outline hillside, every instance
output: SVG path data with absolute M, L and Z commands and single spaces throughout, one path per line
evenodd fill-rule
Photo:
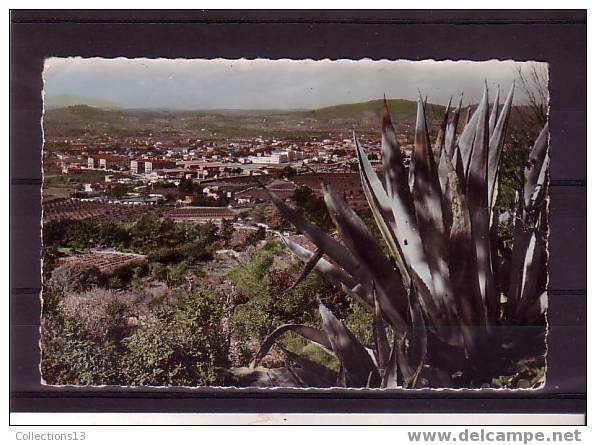
M 113 110 L 121 108 L 119 104 L 112 101 L 95 99 L 74 95 L 69 95 L 65 94 L 59 95 L 53 95 L 49 94 L 44 97 L 44 105 L 46 109 L 54 109 L 74 106 L 83 105 L 102 109 Z
M 238 137 L 275 137 L 296 141 L 309 140 L 314 137 L 326 137 L 331 132 L 340 135 L 349 135 L 354 129 L 364 134 L 377 134 L 379 123 L 378 113 L 382 104 L 382 99 L 365 102 L 337 105 L 308 111 L 284 110 L 186 110 L 108 109 L 86 105 L 78 105 L 52 109 L 46 109 L 43 122 L 47 137 L 74 137 L 83 135 L 92 136 L 109 135 L 119 137 L 138 137 L 178 135 L 184 137 L 200 137 L 207 140 Z M 414 121 L 416 116 L 416 101 L 396 99 L 388 101 L 394 121 Z M 427 114 L 433 122 L 443 117 L 444 109 L 442 105 L 428 104 Z
M 354 118 L 363 117 L 371 114 L 378 115 L 384 101 L 379 99 L 365 102 L 342 104 L 321 108 L 311 111 L 311 116 L 315 118 Z M 391 99 L 387 101 L 391 114 L 394 119 L 406 119 L 415 117 L 417 108 L 417 102 L 413 101 L 401 99 Z M 438 118 L 442 117 L 445 107 L 440 105 L 427 104 L 427 116 L 434 118 Z

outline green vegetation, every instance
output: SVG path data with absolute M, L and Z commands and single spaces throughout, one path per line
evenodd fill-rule
M 385 185 L 377 175 L 360 144 L 356 140 L 363 190 L 383 240 L 367 229 L 367 225 L 329 185 L 324 185 L 324 201 L 337 229 L 339 241 L 327 236 L 328 228 L 316 226 L 306 221 L 273 192 L 269 193 L 272 202 L 279 212 L 317 247 L 311 251 L 289 239 L 283 239 L 286 246 L 306 264 L 299 278 L 303 281 L 314 269 L 324 273 L 331 282 L 340 284 L 357 304 L 347 316 L 323 301 L 318 306 L 323 330 L 313 329 L 312 325 L 281 325 L 272 330 L 263 342 L 255 359 L 256 366 L 288 329 L 332 352 L 341 363 L 339 372 L 324 373 L 305 357 L 296 356 L 290 360 L 313 373 L 317 386 L 329 386 L 393 388 L 457 387 L 474 388 L 491 386 L 527 388 L 540 386 L 544 381 L 546 318 L 546 261 L 547 211 L 548 124 L 544 125 L 531 149 L 503 149 L 514 92 L 512 87 L 490 136 L 488 93 L 486 85 L 482 101 L 458 142 L 454 136 L 448 144 L 442 136 L 456 129 L 459 110 L 449 122 L 451 110 L 447 110 L 438 134 L 437 154 L 428 139 L 417 142 L 417 157 L 410 174 L 414 181 L 409 185 L 409 174 L 401 160 L 396 134 L 387 108 L 381 112 L 384 159 Z M 503 239 L 494 216 L 497 204 L 511 210 L 511 190 L 517 190 L 522 196 L 514 210 L 515 224 L 512 239 Z M 415 134 L 428 133 L 425 106 L 419 99 Z M 507 181 L 501 181 L 498 160 L 505 151 L 502 168 Z M 498 204 L 493 197 L 500 181 L 503 196 Z M 334 263 L 311 261 L 323 255 Z M 523 160 L 528 152 L 530 160 L 522 171 Z M 462 153 L 471 159 L 462 166 Z M 365 307 L 369 317 L 356 311 Z
M 290 179 L 294 177 L 297 173 L 295 169 L 290 166 L 286 166 L 278 175 L 278 178 L 283 178 Z
M 229 205 L 230 201 L 225 197 L 221 197 L 215 198 L 211 196 L 207 196 L 201 193 L 197 193 L 194 197 L 191 205 L 195 206 L 208 207 L 225 207 Z
M 59 302 L 63 299 L 64 295 L 60 289 L 52 288 L 46 288 L 43 293 L 43 298 L 42 313 L 46 315 L 55 316 L 59 314 Z
M 120 372 L 120 356 L 113 343 L 99 344 L 88 338 L 76 323 L 71 320 L 60 320 L 50 317 L 45 317 L 42 326 L 42 374 L 45 380 L 51 384 L 95 385 L 108 384 L 124 384 Z
M 233 220 L 229 219 L 224 219 L 222 222 L 219 233 L 221 238 L 224 242 L 225 247 L 226 246 L 230 246 L 229 245 L 232 239 L 234 231 Z
M 257 230 L 253 232 L 246 237 L 245 244 L 247 246 L 253 246 L 255 245 L 260 241 L 264 240 L 266 237 L 266 230 L 263 226 L 259 226 Z
M 115 270 L 107 280 L 108 288 L 121 289 L 132 283 L 141 286 L 141 278 L 151 271 L 157 271 L 159 279 L 173 280 L 177 283 L 183 281 L 184 271 L 192 264 L 211 259 L 216 246 L 221 240 L 218 227 L 211 223 L 201 224 L 191 224 L 175 223 L 170 220 L 164 220 L 152 215 L 144 215 L 134 225 L 122 224 L 91 219 L 56 221 L 49 222 L 44 225 L 42 254 L 44 265 L 44 276 L 47 280 L 52 274 L 57 260 L 63 256 L 87 251 L 92 248 L 108 248 L 147 255 L 153 269 L 136 265 L 122 266 Z M 231 237 L 230 227 L 223 235 Z M 154 264 L 159 264 L 162 269 L 157 268 Z
M 299 262 L 283 266 L 273 266 L 283 251 L 282 245 L 270 238 L 259 250 L 255 251 L 250 260 L 238 266 L 228 274 L 227 278 L 232 282 L 236 290 L 238 303 L 235 307 L 232 320 L 233 334 L 243 349 L 242 359 L 239 364 L 246 365 L 253 359 L 256 352 L 255 340 L 259 342 L 279 324 L 292 323 L 318 324 L 316 295 L 327 304 L 351 319 L 356 324 L 361 310 L 354 306 L 350 306 L 344 295 L 336 289 L 319 274 L 311 274 L 292 289 L 292 285 L 300 268 Z M 338 363 L 333 357 L 288 332 L 283 343 L 288 350 L 307 355 L 311 360 L 336 370 Z M 251 342 L 252 346 L 248 346 L 247 342 Z
M 113 299 L 107 306 L 106 312 L 109 316 L 113 317 L 117 317 L 125 315 L 129 308 L 128 304 L 117 299 Z
M 157 313 L 157 319 L 137 330 L 133 336 L 125 340 L 126 353 L 122 357 L 124 380 L 133 385 L 209 385 L 218 383 L 216 368 L 227 365 L 227 355 L 225 338 L 221 331 L 222 306 L 212 294 L 206 291 L 202 291 L 189 295 L 185 295 L 177 304 L 161 308 Z
M 108 191 L 108 195 L 115 198 L 123 198 L 125 197 L 134 190 L 134 186 L 130 184 L 116 184 L 112 186 L 111 186 Z
M 98 182 L 103 184 L 106 175 L 112 175 L 116 178 L 122 177 L 122 175 L 117 173 L 94 170 L 83 170 L 79 173 L 62 174 L 53 176 L 48 176 L 44 177 L 44 187 L 63 187 L 81 189 L 83 184 L 94 183 Z
M 304 214 L 308 218 L 326 231 L 329 231 L 333 226 L 332 222 L 323 199 L 315 194 L 308 186 L 301 186 L 296 188 L 292 197 L 298 207 Z
M 46 95 L 44 98 L 44 105 L 46 109 L 51 109 L 68 107 L 79 106 L 85 106 L 103 109 L 112 109 L 112 110 L 120 108 L 119 104 L 113 101 L 94 99 L 75 95 L 61 94 L 56 95 Z
M 176 223 L 167 219 L 163 220 L 156 216 L 148 214 L 143 216 L 135 223 L 131 225 L 108 222 L 91 219 L 56 221 L 45 223 L 43 236 L 44 248 L 57 254 L 57 248 L 68 248 L 80 251 L 95 247 L 112 248 L 120 250 L 163 257 L 169 252 L 193 257 L 192 248 L 207 247 L 219 239 L 217 226 L 211 223 L 201 224 L 190 224 Z
M 374 205 L 341 220 L 336 230 L 324 199 L 307 187 L 298 187 L 292 196 L 300 213 L 345 246 L 344 252 L 323 252 L 338 270 L 346 266 L 350 273 L 343 289 L 327 280 L 324 269 L 302 269 L 302 264 L 260 226 L 247 236 L 243 249 L 219 251 L 223 247 L 235 249 L 233 220 L 224 220 L 219 228 L 213 224 L 185 224 L 147 214 L 132 224 L 85 219 L 48 222 L 43 229 L 44 280 L 42 338 L 44 379 L 50 384 L 221 385 L 231 369 L 260 362 L 260 346 L 280 325 L 295 324 L 312 327 L 325 335 L 330 329 L 353 348 L 352 352 L 338 351 L 336 343 L 322 348 L 291 330 L 273 339 L 280 346 L 264 359 L 264 366 L 274 368 L 294 363 L 296 355 L 316 366 L 340 378 L 331 383 L 349 386 L 379 386 L 386 366 L 394 366 L 396 380 L 382 385 L 419 387 L 440 385 L 467 386 L 489 385 L 502 388 L 534 387 L 544 380 L 543 345 L 543 322 L 532 293 L 532 305 L 521 309 L 532 344 L 521 343 L 501 320 L 510 321 L 505 304 L 492 321 L 506 337 L 496 339 L 484 334 L 470 333 L 479 346 L 446 344 L 441 328 L 451 325 L 456 331 L 469 322 L 451 313 L 452 306 L 444 305 L 439 312 L 418 303 L 418 288 L 410 282 L 403 251 L 387 243 L 380 229 L 385 220 Z M 176 135 L 198 129 L 219 134 L 214 140 L 229 137 L 283 138 L 288 141 L 306 141 L 330 137 L 326 124 L 338 121 L 370 122 L 381 106 L 380 100 L 273 116 L 266 113 L 248 124 L 245 117 L 235 113 L 108 111 L 81 105 L 47 112 L 44 122 L 49 134 L 72 135 Z M 512 209 L 516 191 L 524 185 L 524 168 L 529 150 L 516 138 L 502 151 L 497 208 L 502 212 Z M 55 268 L 59 258 L 97 248 L 107 248 L 147 255 L 146 265 L 130 264 L 102 274 L 98 268 Z M 192 194 L 196 205 L 228 205 L 227 200 L 204 197 L 198 185 L 183 179 L 176 190 L 172 184 L 159 184 L 156 188 L 170 189 L 170 200 Z M 44 187 L 80 188 L 83 183 L 104 181 L 105 172 L 84 171 L 79 174 L 46 177 Z M 416 102 L 392 99 L 388 105 L 395 119 L 410 119 L 416 116 Z M 259 223 L 272 220 L 267 203 L 250 210 Z M 354 351 L 368 373 L 354 377 L 348 355 Z M 113 184 L 108 193 L 121 198 L 134 190 L 130 185 Z M 429 120 L 441 118 L 445 107 L 431 104 L 425 108 Z M 448 258 L 450 272 L 474 268 L 465 262 L 471 255 L 468 250 L 463 264 L 451 264 L 457 253 Z M 496 230 L 499 240 L 512 238 L 511 225 L 505 223 Z M 319 122 L 308 130 L 291 125 L 314 117 Z M 505 343 L 513 348 L 496 357 L 480 350 L 493 351 Z M 69 143 L 57 142 L 44 147 L 49 151 L 69 149 Z M 327 194 L 337 204 L 334 211 L 349 215 L 340 198 Z M 278 177 L 291 179 L 297 172 L 288 166 Z M 468 233 L 448 246 L 458 248 Z M 458 276 L 460 281 L 469 289 L 468 276 Z M 448 339 L 452 342 L 470 338 L 462 335 Z M 264 120 L 275 122 L 271 127 L 262 128 Z M 347 153 L 339 148 L 333 153 L 342 157 Z M 367 249 L 374 249 L 374 258 L 367 256 Z M 421 257 L 435 253 L 422 249 Z M 506 279 L 505 272 L 499 271 L 498 279 Z M 369 123 L 359 134 L 370 132 Z M 430 135 L 438 134 L 437 128 L 430 128 Z M 361 235 L 367 227 L 370 238 Z M 441 319 L 446 313 L 456 319 Z M 445 206 L 453 196 L 445 197 Z
M 336 105 L 317 109 L 312 111 L 311 115 L 316 118 L 342 117 L 345 118 L 358 118 L 367 113 L 372 113 L 378 115 L 383 105 L 383 100 L 378 99 L 364 102 Z M 416 115 L 417 105 L 416 101 L 412 101 L 401 99 L 391 99 L 387 101 L 392 116 L 396 119 L 414 118 Z M 427 104 L 426 109 L 427 116 L 433 119 L 438 119 L 442 117 L 445 109 L 444 105 Z
M 216 297 L 206 289 L 190 294 L 184 294 L 173 304 L 160 307 L 152 320 L 137 328 L 132 335 L 122 338 L 121 331 L 126 328 L 122 317 L 134 310 L 127 303 L 114 299 L 106 305 L 102 323 L 107 324 L 107 339 L 100 341 L 79 321 L 63 314 L 59 316 L 45 312 L 42 333 L 42 346 L 43 352 L 42 373 L 47 382 L 54 384 L 75 384 L 90 385 L 109 384 L 132 385 L 205 385 L 218 383 L 217 368 L 227 364 L 227 346 L 221 328 L 222 308 Z

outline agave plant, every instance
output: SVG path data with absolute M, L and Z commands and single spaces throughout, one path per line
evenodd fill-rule
M 390 252 L 388 256 L 363 221 L 329 185 L 323 185 L 324 199 L 337 230 L 337 237 L 324 232 L 270 191 L 270 197 L 277 210 L 317 247 L 314 253 L 287 238 L 281 237 L 289 250 L 306 264 L 299 280 L 314 269 L 373 313 L 373 345 L 363 345 L 331 311 L 319 301 L 322 329 L 301 325 L 283 325 L 270 334 L 252 362 L 257 365 L 283 333 L 292 330 L 339 358 L 340 368 L 337 373 L 286 350 L 288 360 L 313 376 L 314 386 L 379 387 L 385 388 L 454 387 L 479 387 L 490 384 L 492 378 L 510 373 L 521 361 L 544 356 L 545 345 L 547 208 L 548 126 L 543 128 L 529 153 L 523 189 L 518 191 L 513 216 L 513 236 L 508 240 L 497 235 L 500 216 L 496 205 L 499 188 L 499 167 L 513 101 L 514 85 L 500 107 L 498 90 L 490 110 L 486 85 L 482 99 L 473 113 L 462 113 L 461 97 L 457 106 L 448 105 L 434 143 L 430 141 L 423 99 L 418 99 L 414 148 L 407 168 L 385 100 L 381 110 L 383 167 L 381 178 L 373 168 L 365 150 L 354 135 L 354 143 L 363 189 L 375 221 Z

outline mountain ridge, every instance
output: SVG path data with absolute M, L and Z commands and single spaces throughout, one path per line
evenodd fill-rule
M 44 109 L 55 109 L 66 108 L 74 106 L 82 106 L 80 105 L 106 110 L 117 110 L 122 109 L 121 105 L 116 102 L 107 100 L 95 99 L 87 97 L 67 94 L 50 94 L 44 96 Z
M 383 102 L 382 98 L 359 102 L 339 104 L 311 109 L 230 109 L 226 108 L 216 109 L 173 109 L 156 107 L 132 108 L 124 108 L 115 102 L 98 100 L 75 96 L 63 95 L 61 101 L 55 99 L 59 96 L 51 96 L 45 99 L 45 110 L 55 110 L 80 107 L 87 107 L 105 111 L 144 112 L 181 113 L 230 114 L 240 115 L 245 114 L 301 114 L 312 117 L 321 118 L 352 118 L 371 113 L 378 114 Z M 417 101 L 402 99 L 388 99 L 387 102 L 391 113 L 396 118 L 411 117 L 416 115 Z M 427 112 L 434 117 L 440 117 L 444 111 L 444 105 L 427 104 Z

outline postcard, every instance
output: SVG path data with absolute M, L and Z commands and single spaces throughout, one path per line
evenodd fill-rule
M 477 61 L 204 59 L 47 58 L 44 69 L 43 228 L 41 355 L 42 380 L 45 385 L 90 385 L 264 388 L 439 389 L 452 388 L 534 389 L 544 386 L 546 373 L 549 144 L 547 63 L 506 60 Z

